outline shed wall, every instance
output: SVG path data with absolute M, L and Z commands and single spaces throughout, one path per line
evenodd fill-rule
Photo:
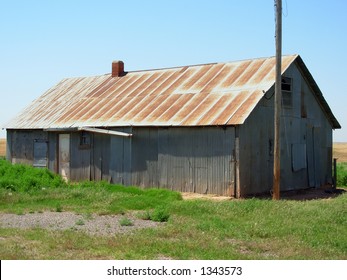
M 7 159 L 14 163 L 19 163 L 32 165 L 34 161 L 34 143 L 37 141 L 48 142 L 48 137 L 47 133 L 41 130 L 7 130 L 8 146 L 7 155 Z
M 223 195 L 234 195 L 235 182 L 233 154 L 235 134 L 233 127 L 223 128 L 215 127 L 171 128 L 133 128 L 132 149 L 132 183 L 135 185 L 146 186 L 157 186 L 184 192 L 211 193 Z
M 308 84 L 299 69 L 293 63 L 283 75 L 292 78 L 292 107 L 282 107 L 281 120 L 281 191 L 299 189 L 311 187 L 318 187 L 328 183 L 332 183 L 332 127 Z M 245 194 L 268 192 L 272 190 L 273 182 L 273 162 L 274 128 L 273 119 L 274 89 L 272 88 L 265 95 L 252 112 L 244 124 L 240 126 L 240 179 L 241 191 Z

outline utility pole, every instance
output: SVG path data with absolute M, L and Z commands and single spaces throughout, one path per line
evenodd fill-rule
M 275 86 L 274 109 L 274 156 L 273 179 L 273 200 L 280 200 L 280 127 L 281 105 L 281 70 L 282 48 L 282 0 L 275 0 L 276 14 L 276 76 Z

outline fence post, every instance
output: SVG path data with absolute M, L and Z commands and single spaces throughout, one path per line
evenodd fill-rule
M 336 189 L 337 183 L 337 158 L 335 158 L 333 159 L 334 171 L 334 181 L 333 188 Z

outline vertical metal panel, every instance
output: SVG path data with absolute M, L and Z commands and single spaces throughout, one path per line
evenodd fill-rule
M 208 156 L 210 152 L 209 149 L 207 139 L 208 141 L 207 135 L 208 129 L 204 129 L 198 128 L 194 128 L 193 133 L 194 131 L 192 142 L 194 162 L 193 167 L 193 172 L 194 192 L 200 193 L 204 193 L 204 194 L 208 193 Z
M 47 141 L 38 139 L 39 140 L 34 140 L 33 155 L 33 166 L 35 167 L 44 168 L 48 166 L 48 145 Z
M 71 180 L 76 181 L 90 180 L 90 171 L 91 167 L 90 166 L 91 148 L 90 144 L 81 145 L 80 140 L 80 133 L 71 133 L 71 148 L 70 146 L 71 154 L 71 159 L 70 168 L 71 176 Z
M 307 126 L 306 140 L 307 138 L 307 160 L 308 170 L 307 168 L 308 176 L 308 183 L 309 187 L 314 187 L 315 185 L 315 177 L 314 158 L 314 144 L 313 129 L 311 125 L 309 123 Z
M 296 144 L 292 144 L 292 168 L 294 172 L 296 172 L 302 169 L 306 169 L 307 166 L 306 161 L 307 163 L 306 156 L 306 144 L 302 143 L 294 143 Z
M 11 153 L 12 163 L 21 163 L 31 165 L 33 165 L 34 157 L 34 141 L 38 140 L 47 141 L 47 133 L 41 130 L 13 130 L 11 138 Z
M 151 128 L 146 127 L 146 128 L 133 128 L 132 147 L 131 151 L 132 155 L 131 161 L 132 165 L 132 183 L 135 185 L 150 187 L 158 186 L 158 174 L 157 170 L 158 154 L 158 139 L 157 128 Z
M 111 182 L 117 184 L 124 184 L 124 178 L 123 180 L 124 172 L 124 137 L 121 137 L 111 136 L 110 149 L 110 172 Z
M 160 186 L 183 192 L 211 193 L 223 195 L 234 195 L 232 182 L 234 177 L 234 171 L 232 168 L 232 154 L 234 139 L 234 127 L 229 127 L 226 129 L 214 127 L 195 128 L 168 128 L 164 129 L 160 128 L 158 134 L 158 153 L 158 164 L 159 182 Z
M 269 192 L 272 188 L 273 154 L 273 145 L 271 151 L 270 149 L 273 144 L 273 110 L 268 107 L 262 106 L 257 106 L 243 125 L 240 125 L 239 130 L 240 159 L 239 166 L 241 195 L 251 194 L 265 192 Z
M 319 187 L 324 183 L 322 179 L 321 181 L 322 171 L 323 171 L 322 168 L 321 159 L 322 161 L 321 152 L 321 142 L 320 131 L 320 127 L 313 127 L 314 150 L 314 159 L 315 179 L 315 187 Z
M 192 149 L 192 135 L 194 128 L 190 129 L 186 128 L 167 128 L 167 130 L 157 134 L 160 136 L 159 141 L 159 152 L 158 160 L 159 158 L 158 166 L 162 169 L 160 169 L 166 178 L 168 188 L 179 191 L 186 192 L 194 192 L 194 178 L 193 176 L 194 160 Z
M 204 130 L 208 139 L 206 148 L 208 151 L 207 155 L 208 183 L 208 193 L 212 193 L 222 195 L 231 196 L 235 196 L 235 158 L 233 158 L 235 138 L 235 127 L 227 127 L 221 128 L 209 127 Z
M 110 155 L 110 135 L 99 134 L 95 133 L 93 139 L 93 158 L 94 180 L 98 180 L 96 181 L 102 180 L 109 181 L 110 179 L 109 175 Z
M 12 163 L 20 163 L 27 164 L 31 165 L 33 161 L 33 141 L 32 132 L 30 131 L 15 131 L 13 135 L 12 141 Z
M 59 134 L 59 174 L 66 180 L 70 179 L 70 134 Z
M 12 143 L 13 139 L 12 141 L 14 131 L 12 130 L 7 130 L 6 141 L 6 157 L 7 161 L 12 162 Z
M 131 141 L 132 141 L 131 137 L 125 137 L 111 136 L 110 143 L 110 181 L 116 184 L 131 185 Z M 115 128 L 115 130 L 127 133 L 132 133 L 132 128 Z
M 58 147 L 57 146 L 58 134 L 51 132 L 49 133 L 48 134 L 48 168 L 52 171 L 56 173 L 58 173 L 58 162 L 57 151 Z

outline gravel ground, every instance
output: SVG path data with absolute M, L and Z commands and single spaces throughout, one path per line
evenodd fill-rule
M 32 213 L 21 215 L 4 213 L 0 213 L 0 228 L 21 228 L 25 229 L 36 228 L 42 228 L 52 230 L 70 230 L 83 231 L 89 234 L 96 235 L 111 235 L 133 231 L 137 229 L 152 227 L 157 227 L 160 223 L 155 222 L 148 220 L 141 220 L 130 214 L 128 215 L 83 215 L 70 212 L 45 212 L 41 213 Z M 120 220 L 126 216 L 134 224 L 131 226 L 120 226 Z

